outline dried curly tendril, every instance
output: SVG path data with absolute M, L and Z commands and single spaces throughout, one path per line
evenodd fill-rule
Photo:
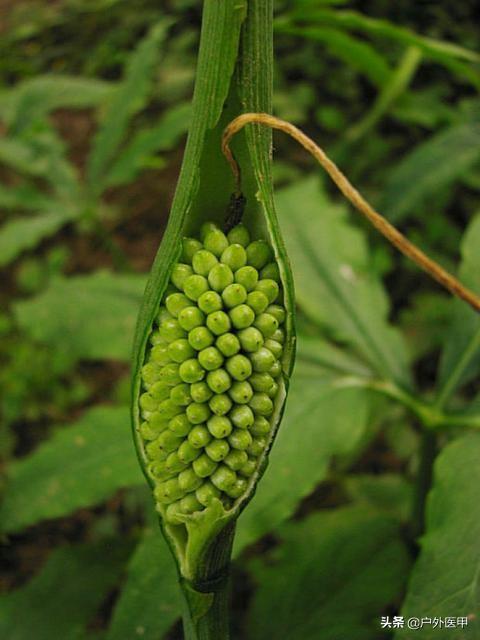
M 246 227 L 240 223 L 226 235 L 214 223 L 204 223 L 199 238 L 184 238 L 182 259 L 172 269 L 169 287 L 162 298 L 141 372 L 143 391 L 138 400 L 142 420 L 139 430 L 147 461 L 147 471 L 154 483 L 154 495 L 159 509 L 169 524 L 181 524 L 187 515 L 203 511 L 217 498 L 227 511 L 247 492 L 251 478 L 267 445 L 275 399 L 279 391 L 278 379 L 282 372 L 281 361 L 285 336 L 283 327 L 286 316 L 278 268 L 270 245 L 263 239 L 252 239 Z

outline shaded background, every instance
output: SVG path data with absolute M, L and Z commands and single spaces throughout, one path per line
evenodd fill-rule
M 135 319 L 145 280 L 168 217 L 188 126 L 202 3 L 188 0 L 70 0 L 46 1 L 0 0 L 0 401 L 4 546 L 2 552 L 0 627 L 2 638 L 143 638 L 180 637 L 175 588 L 166 580 L 160 586 L 157 574 L 173 575 L 170 562 L 155 534 L 150 500 L 138 470 L 128 432 L 128 362 Z M 339 274 L 355 288 L 353 311 L 385 345 L 393 323 L 402 333 L 392 338 L 392 360 L 411 360 L 380 372 L 401 386 L 413 374 L 418 395 L 429 401 L 443 371 L 440 356 L 457 309 L 442 292 L 354 217 L 329 183 L 319 178 L 311 159 L 286 138 L 276 134 L 274 169 L 280 214 L 295 268 L 303 241 L 287 220 L 297 216 L 304 229 L 335 240 L 317 248 L 325 263 L 316 275 L 301 267 L 296 274 L 302 333 L 323 350 L 316 363 L 304 361 L 299 374 L 316 384 L 293 389 L 288 424 L 299 422 L 298 412 L 308 406 L 314 457 L 304 460 L 300 479 L 289 466 L 286 485 L 271 481 L 263 499 L 273 511 L 252 515 L 240 534 L 244 560 L 234 574 L 235 638 L 283 637 L 267 626 L 279 602 L 273 586 L 298 571 L 297 591 L 284 595 L 297 608 L 302 583 L 310 595 L 318 593 L 317 613 L 336 630 L 331 637 L 382 638 L 378 618 L 399 610 L 414 549 L 408 517 L 419 442 L 416 418 L 365 389 L 330 395 L 335 346 L 352 356 L 347 373 L 369 376 L 376 367 L 361 339 L 349 336 L 349 310 L 330 297 L 331 281 Z M 479 33 L 475 18 L 476 2 L 334 2 L 276 2 L 274 114 L 298 125 L 324 146 L 363 194 L 412 239 L 450 270 L 458 268 L 463 231 L 475 219 L 480 183 Z M 326 601 L 328 569 L 304 583 L 313 563 L 327 562 L 341 540 L 347 546 L 354 531 L 364 540 L 374 538 L 374 549 L 357 548 L 359 566 L 374 554 L 370 582 L 385 585 L 365 601 L 350 593 L 354 614 L 337 627 L 343 614 Z M 321 637 L 302 623 L 308 615 L 301 608 L 278 626 L 292 624 L 291 638 Z M 452 404 L 459 411 L 475 396 L 475 366 L 461 380 L 465 385 Z M 288 466 L 294 456 L 286 438 L 277 464 Z M 325 536 L 315 559 L 308 554 L 318 537 Z M 150 592 L 152 603 L 138 597 L 141 587 Z M 360 11 L 360 17 L 345 19 L 344 10 Z M 255 587 L 262 579 L 271 591 Z M 338 284 L 344 301 L 351 295 Z

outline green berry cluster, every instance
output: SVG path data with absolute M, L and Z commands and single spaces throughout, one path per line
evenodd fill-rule
M 200 239 L 184 238 L 182 261 L 173 268 L 170 285 L 161 304 L 142 371 L 143 392 L 139 400 L 142 419 L 140 430 L 151 476 L 155 482 L 155 499 L 166 507 L 166 519 L 173 524 L 179 523 L 181 516 L 203 510 L 215 498 L 219 498 L 227 509 L 244 494 L 261 455 L 267 445 L 275 399 L 278 393 L 284 338 L 285 313 L 278 269 L 270 245 L 263 240 L 250 241 L 250 234 L 244 225 L 237 225 L 226 235 L 214 223 L 206 223 L 201 229 Z

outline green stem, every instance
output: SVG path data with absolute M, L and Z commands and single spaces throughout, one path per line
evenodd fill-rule
M 433 466 L 437 451 L 437 435 L 429 430 L 422 433 L 421 441 L 419 467 L 416 480 L 416 489 L 413 508 L 412 523 L 412 529 L 413 538 L 417 538 L 423 533 L 425 526 L 425 508 L 428 494 L 431 486 L 433 474 Z
M 229 568 L 235 528 L 235 523 L 231 523 L 215 538 L 198 570 L 198 574 L 194 582 L 180 578 L 180 584 L 184 598 L 183 616 L 184 634 L 185 640 L 228 640 L 229 636 Z

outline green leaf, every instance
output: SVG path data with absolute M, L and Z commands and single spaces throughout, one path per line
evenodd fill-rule
M 293 265 L 297 303 L 310 319 L 321 325 L 337 340 L 353 347 L 381 377 L 393 380 L 406 388 L 411 385 L 405 346 L 399 333 L 387 323 L 388 301 L 384 290 L 378 278 L 374 275 L 370 262 L 364 235 L 346 220 L 346 208 L 342 205 L 333 205 L 321 191 L 317 179 L 310 177 L 278 192 L 276 198 L 282 230 Z
M 54 201 L 50 197 L 28 184 L 24 184 L 13 187 L 9 187 L 5 186 L 0 183 L 0 207 L 10 210 L 14 209 L 37 210 L 47 211 L 52 210 Z
M 165 113 L 154 127 L 140 131 L 123 151 L 113 165 L 106 180 L 108 187 L 126 183 L 134 179 L 139 172 L 150 164 L 159 160 L 154 156 L 159 151 L 163 151 L 173 148 L 180 138 L 187 130 L 191 114 L 191 104 L 180 104 Z
M 8 127 L 10 133 L 18 134 L 21 130 L 44 118 L 51 111 L 62 108 L 83 108 L 95 106 L 105 101 L 111 94 L 116 85 L 99 79 L 78 77 L 59 74 L 57 75 L 51 74 L 28 79 L 19 84 L 14 88 L 0 93 L 0 117 Z
M 131 437 L 128 428 L 128 410 L 123 407 L 99 407 L 87 411 L 74 425 L 58 431 L 52 438 L 26 457 L 11 464 L 8 471 L 8 488 L 0 513 L 0 519 L 4 532 L 17 531 L 45 519 L 62 517 L 77 509 L 98 504 L 119 489 L 142 481 L 137 462 L 133 453 Z
M 374 49 L 371 45 L 340 30 L 328 27 L 291 27 L 278 21 L 276 30 L 282 33 L 299 36 L 324 43 L 331 54 L 339 58 L 352 68 L 363 74 L 377 87 L 382 87 L 389 81 L 392 71 L 388 63 L 383 56 Z
M 348 507 L 315 514 L 300 522 L 291 523 L 280 530 L 281 545 L 273 550 L 265 559 L 254 564 L 254 575 L 258 584 L 249 617 L 249 639 L 254 640 L 265 640 L 272 637 L 284 640 L 336 640 L 340 639 L 375 640 L 379 639 L 379 619 L 387 606 L 395 602 L 402 590 L 408 569 L 408 555 L 395 523 L 390 519 L 361 508 Z
M 107 272 L 97 272 L 91 275 L 66 278 L 60 277 L 53 280 L 47 290 L 35 297 L 15 304 L 14 311 L 19 325 L 34 339 L 59 346 L 67 351 L 74 357 L 86 359 L 107 359 L 128 360 L 131 353 L 131 346 L 136 316 L 144 287 L 145 279 L 143 275 L 120 275 Z
M 438 382 L 439 390 L 438 401 L 442 406 L 454 391 L 461 385 L 473 379 L 480 374 L 480 315 L 462 301 L 456 300 L 453 303 L 453 318 L 447 332 L 439 367 Z M 480 241 L 480 214 L 476 214 L 465 233 L 461 248 L 462 260 L 459 272 L 459 278 L 463 283 L 474 291 L 480 294 L 480 255 L 479 251 Z
M 336 378 L 324 374 L 320 367 L 316 371 L 310 366 L 306 371 L 304 361 L 299 357 L 291 383 L 285 414 L 269 457 L 268 467 L 257 488 L 254 498 L 239 519 L 235 543 L 237 551 L 269 532 L 293 514 L 300 500 L 311 492 L 315 486 L 326 478 L 332 458 L 351 455 L 362 441 L 368 425 L 370 404 L 370 395 L 363 389 L 348 388 L 336 385 Z
M 132 117 L 144 107 L 152 87 L 153 74 L 159 53 L 159 49 L 167 34 L 170 23 L 168 19 L 163 19 L 151 29 L 128 60 L 125 77 L 114 93 L 104 114 L 100 128 L 94 138 L 92 150 L 89 157 L 87 169 L 87 181 L 91 190 L 97 194 L 101 192 L 108 167 L 114 159 L 120 145 L 126 133 L 128 125 Z
M 57 207 L 58 210 L 39 214 L 35 216 L 21 217 L 8 221 L 0 227 L 0 267 L 7 265 L 25 251 L 34 248 L 43 240 L 55 234 L 64 225 L 76 217 L 76 212 L 67 209 L 58 204 Z
M 346 477 L 345 486 L 350 497 L 358 504 L 362 504 L 381 513 L 397 518 L 401 522 L 407 523 L 412 512 L 413 496 L 413 487 L 403 476 L 392 473 L 385 473 L 380 475 L 360 474 L 352 474 Z
M 475 86 L 480 88 L 480 76 L 475 68 L 471 64 L 480 62 L 480 56 L 477 52 L 467 49 L 456 44 L 422 36 L 404 27 L 396 25 L 386 20 L 372 18 L 357 12 L 348 10 L 318 9 L 314 7 L 310 10 L 303 8 L 291 13 L 292 18 L 301 23 L 328 25 L 340 29 L 360 31 L 374 37 L 386 39 L 390 44 L 393 40 L 404 45 L 418 47 L 422 52 L 424 56 L 443 65 L 459 76 L 465 78 Z
M 406 216 L 414 214 L 415 208 L 438 190 L 454 182 L 476 163 L 480 156 L 480 124 L 467 122 L 452 127 L 434 135 L 429 139 L 415 148 L 390 174 L 379 208 L 390 220 L 397 222 Z
M 106 640 L 121 640 L 139 638 L 143 640 L 160 640 L 179 616 L 182 604 L 175 566 L 171 553 L 157 526 L 148 526 L 130 561 L 127 571 L 126 581 L 115 607 Z
M 422 640 L 435 640 L 443 634 L 450 640 L 476 640 L 480 635 L 480 620 L 478 614 L 480 595 L 480 507 L 478 499 L 478 488 L 480 484 L 480 434 L 472 433 L 449 443 L 436 460 L 433 487 L 427 501 L 426 532 L 421 540 L 421 553 L 414 567 L 402 613 L 406 617 L 415 616 L 442 617 L 453 616 L 454 618 L 468 616 L 468 627 L 438 631 L 427 625 L 415 632 L 415 638 Z M 399 639 L 410 639 L 411 634 L 406 629 L 395 636 Z
M 6 640 L 84 640 L 87 636 L 87 626 L 111 589 L 113 589 L 121 576 L 121 572 L 129 550 L 128 545 L 117 540 L 111 540 L 101 543 L 62 547 L 52 552 L 45 565 L 25 586 L 0 597 L 0 636 Z

